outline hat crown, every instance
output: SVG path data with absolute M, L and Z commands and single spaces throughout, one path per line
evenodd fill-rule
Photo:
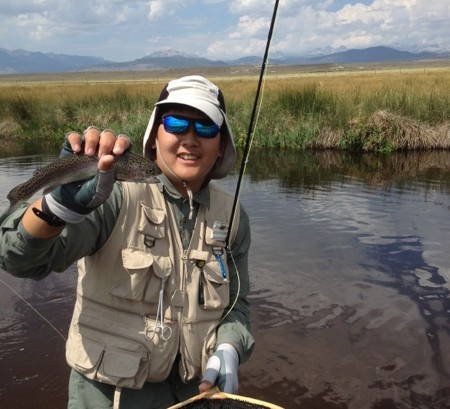
M 198 75 L 192 75 L 170 81 L 162 91 L 156 106 L 160 106 L 168 104 L 180 104 L 190 106 L 199 110 L 205 114 L 215 123 L 220 127 L 224 120 L 223 115 L 225 111 L 225 104 L 219 88 L 207 79 Z
M 197 75 L 181 77 L 180 79 L 173 80 L 168 83 L 167 90 L 169 94 L 168 98 L 173 97 L 174 93 L 178 95 L 187 95 L 193 98 L 198 98 L 206 100 L 218 106 L 220 105 L 218 100 L 219 88 L 214 84 L 205 78 Z

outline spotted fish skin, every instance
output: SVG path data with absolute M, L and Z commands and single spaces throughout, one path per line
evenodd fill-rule
M 99 159 L 97 156 L 90 156 L 79 154 L 75 154 L 60 158 L 46 166 L 36 170 L 30 179 L 12 189 L 7 196 L 10 202 L 10 211 L 42 189 L 46 192 L 50 191 L 60 185 L 91 178 L 95 175 L 98 170 L 97 166 Z M 155 177 L 161 173 L 157 165 L 152 161 L 140 155 L 135 154 L 131 152 L 114 157 L 115 166 L 114 170 L 116 180 L 155 183 L 156 181 Z

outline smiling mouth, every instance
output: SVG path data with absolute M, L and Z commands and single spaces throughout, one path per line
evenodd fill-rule
M 196 160 L 200 158 L 196 155 L 192 154 L 180 154 L 179 157 L 180 158 L 184 160 Z

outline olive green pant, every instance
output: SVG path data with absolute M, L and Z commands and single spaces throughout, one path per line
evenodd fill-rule
M 184 384 L 181 380 L 178 375 L 172 374 L 166 381 L 155 383 L 146 382 L 142 389 L 136 389 L 122 388 L 120 399 L 120 408 L 125 409 L 164 409 L 183 401 L 199 393 L 198 389 L 199 381 L 197 380 Z M 74 370 L 72 370 L 70 375 L 68 409 L 109 409 L 113 408 L 115 386 L 98 382 L 88 379 Z

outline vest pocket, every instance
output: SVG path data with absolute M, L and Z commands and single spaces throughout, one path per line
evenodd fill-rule
M 145 355 L 143 351 L 139 352 L 132 352 L 117 348 L 107 348 L 105 351 L 100 369 L 98 374 L 98 378 L 101 379 L 101 375 L 105 375 L 105 380 L 115 379 L 115 383 L 120 384 L 124 382 L 131 382 L 136 388 L 136 382 L 139 378 L 139 375 L 144 375 L 146 379 L 145 367 L 144 366 L 140 372 L 140 364 Z
M 154 260 L 151 253 L 138 249 L 130 248 L 122 249 L 122 263 L 124 270 L 123 272 L 118 271 L 114 276 L 114 278 L 110 292 L 114 295 L 120 298 L 137 301 L 143 300 L 145 291 L 147 287 L 149 279 L 149 270 Z
M 166 277 L 172 272 L 172 264 L 169 257 L 155 256 L 147 250 L 132 248 L 126 248 L 121 251 L 123 270 L 115 273 L 110 290 L 110 293 L 117 297 L 129 300 L 150 303 L 156 303 L 158 300 L 158 296 L 160 288 L 161 278 Z
M 199 280 L 202 280 L 203 294 L 203 301 L 202 308 L 206 310 L 222 310 L 229 305 L 229 281 L 223 277 L 219 262 L 212 260 L 204 266 Z
M 182 326 L 182 336 L 185 342 L 180 345 L 180 350 L 182 358 L 182 364 L 185 372 L 183 376 L 184 381 L 189 381 L 197 377 L 199 377 L 204 373 L 208 359 L 213 353 L 217 338 L 216 332 L 218 323 L 209 321 L 210 322 L 199 322 L 189 325 Z
M 142 343 L 134 340 L 100 332 L 84 325 L 79 325 L 79 332 L 72 329 L 69 336 L 70 348 L 67 348 L 66 355 L 67 362 L 75 369 L 90 379 L 118 386 L 130 388 L 141 388 L 147 379 L 148 373 L 148 364 L 150 352 Z M 101 337 L 102 341 L 94 338 Z
M 86 342 L 75 342 L 71 343 L 71 348 L 67 348 L 66 355 L 67 362 L 76 370 L 91 379 L 94 377 L 104 353 L 104 344 L 91 339 L 86 339 Z M 69 339 L 74 338 L 72 333 L 69 334 Z
M 141 202 L 141 211 L 138 229 L 138 231 L 144 235 L 160 239 L 165 237 L 165 231 L 166 227 L 165 224 L 166 217 L 165 213 L 163 209 L 150 207 L 145 204 Z

